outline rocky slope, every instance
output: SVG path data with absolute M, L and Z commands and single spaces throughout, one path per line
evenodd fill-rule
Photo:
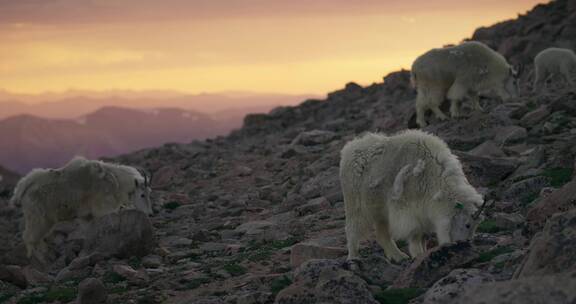
M 189 144 L 170 144 L 120 157 L 114 160 L 145 167 L 152 172 L 156 214 L 148 220 L 128 212 L 103 218 L 95 223 L 83 239 L 76 236 L 73 224 L 61 225 L 50 241 L 54 244 L 53 263 L 40 272 L 29 268 L 18 247 L 5 255 L 0 264 L 0 303 L 69 302 L 78 297 L 79 303 L 103 303 L 105 297 L 112 303 L 409 303 L 573 303 L 576 299 L 576 182 L 573 178 L 576 152 L 576 93 L 573 88 L 558 88 L 534 93 L 523 87 L 521 96 L 505 104 L 490 98 L 483 99 L 484 113 L 469 113 L 466 118 L 432 123 L 427 130 L 445 139 L 460 158 L 472 184 L 495 202 L 486 212 L 486 217 L 473 241 L 437 248 L 433 239 L 428 240 L 429 254 L 400 265 L 388 264 L 375 241 L 363 242 L 361 263 L 357 268 L 345 262 L 344 210 L 338 177 L 339 151 L 346 141 L 366 131 L 384 131 L 390 133 L 413 125 L 414 91 L 409 87 L 409 72 L 402 71 L 385 76 L 384 82 L 365 87 L 350 83 L 344 89 L 329 94 L 327 100 L 309 100 L 298 106 L 277 108 L 269 113 L 246 116 L 244 127 L 228 136 Z M 520 37 L 537 18 L 543 25 L 530 31 L 530 39 L 547 36 L 548 27 L 561 27 L 563 35 L 576 32 L 574 24 L 575 1 L 553 1 L 516 20 L 483 29 L 485 40 L 498 49 L 511 37 Z M 77 257 L 83 243 L 88 244 L 84 257 Z M 99 245 L 107 255 L 92 253 Z M 150 237 L 156 238 L 158 246 L 150 245 Z M 130 228 L 140 227 L 131 235 Z

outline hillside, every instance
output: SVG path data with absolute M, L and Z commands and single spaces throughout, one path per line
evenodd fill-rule
M 152 185 L 156 212 L 151 219 L 160 248 L 145 257 L 105 259 L 96 255 L 78 257 L 78 240 L 72 230 L 61 229 L 62 236 L 54 237 L 55 262 L 42 274 L 26 272 L 27 267 L 0 268 L 0 279 L 10 283 L 0 285 L 1 295 L 14 299 L 52 299 L 66 292 L 73 295 L 59 299 L 72 300 L 80 281 L 87 277 L 100 278 L 104 285 L 90 290 L 98 294 L 108 293 L 109 302 L 218 304 L 223 303 L 406 303 L 411 299 L 415 303 L 573 303 L 576 299 L 576 183 L 574 178 L 576 147 L 576 92 L 570 87 L 531 93 L 527 75 L 520 96 L 507 103 L 488 97 L 482 99 L 483 113 L 468 113 L 465 118 L 432 123 L 426 130 L 443 138 L 459 157 L 472 185 L 495 203 L 489 207 L 473 241 L 434 249 L 434 240 L 427 241 L 431 253 L 396 266 L 387 262 L 380 247 L 372 239 L 362 244 L 360 265 L 355 266 L 345 262 L 344 210 L 338 177 L 339 151 L 345 143 L 363 132 L 376 131 L 391 133 L 414 126 L 414 92 L 409 83 L 409 72 L 401 71 L 385 76 L 383 82 L 364 87 L 349 82 L 344 89 L 329 94 L 325 100 L 308 100 L 297 106 L 276 108 L 269 113 L 246 116 L 243 127 L 227 136 L 184 144 L 170 144 L 118 157 L 112 160 L 144 167 L 153 173 Z M 507 56 L 527 66 L 526 75 L 530 74 L 530 56 L 544 48 L 576 41 L 576 1 L 558 0 L 536 8 L 518 19 L 479 29 L 473 36 L 502 51 L 512 41 L 523 40 Z M 21 257 L 21 248 L 15 248 L 0 261 L 6 264 L 27 264 Z M 16 286 L 23 281 L 31 286 L 23 292 Z M 407 251 L 406 243 L 399 243 L 401 249 Z

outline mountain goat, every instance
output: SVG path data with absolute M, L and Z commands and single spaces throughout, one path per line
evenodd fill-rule
M 446 98 L 450 101 L 450 113 L 452 117 L 460 117 L 459 104 L 467 95 L 472 101 L 474 110 L 482 110 L 479 101 L 479 94 L 488 91 L 494 91 L 501 99 L 506 100 L 518 94 L 518 73 L 509 65 L 504 57 L 480 42 L 464 42 L 456 46 L 433 49 L 418 57 L 413 63 L 411 71 L 411 83 L 417 91 L 416 107 L 417 123 L 421 128 L 427 125 L 425 118 L 426 111 L 430 108 L 437 118 L 443 120 L 447 119 L 446 115 L 440 110 L 440 106 Z
M 576 86 L 576 55 L 572 50 L 560 48 L 549 48 L 540 52 L 534 59 L 535 74 L 534 83 L 534 89 L 540 89 L 545 82 L 551 77 L 558 76 L 564 79 L 565 82 L 572 86 Z
M 19 181 L 11 201 L 14 206 L 21 205 L 24 214 L 25 226 L 23 237 L 29 258 L 37 250 L 44 246 L 44 238 L 57 222 L 71 220 L 77 218 L 85 221 L 118 211 L 121 206 L 134 207 L 148 214 L 152 213 L 150 197 L 149 179 L 133 167 L 108 163 L 76 157 L 60 169 L 36 169 L 32 171 Z
M 417 130 L 408 130 L 392 136 L 370 133 L 347 143 L 341 151 L 340 178 L 344 197 L 346 220 L 346 234 L 349 260 L 357 258 L 359 242 L 366 237 L 371 227 L 375 228 L 377 241 L 383 249 L 387 258 L 397 262 L 408 257 L 396 245 L 394 240 L 408 239 L 410 256 L 415 257 L 425 252 L 424 234 L 434 231 L 440 244 L 469 239 L 473 236 L 478 222 L 483 198 L 469 183 L 463 172 L 460 162 L 441 139 L 433 135 Z

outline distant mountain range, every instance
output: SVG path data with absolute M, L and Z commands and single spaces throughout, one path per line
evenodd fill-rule
M 156 146 L 171 142 L 186 143 L 196 139 L 203 139 L 225 134 L 234 129 L 241 127 L 245 114 L 267 112 L 276 106 L 295 104 L 313 96 L 302 95 L 256 94 L 237 92 L 218 94 L 185 95 L 168 91 L 139 92 L 125 91 L 97 92 L 82 92 L 76 91 L 38 95 L 16 95 L 0 91 L 0 165 L 23 174 L 36 167 L 59 167 L 76 154 L 91 158 L 117 155 L 148 147 Z
M 37 95 L 12 94 L 0 90 L 0 119 L 16 115 L 27 114 L 48 118 L 71 118 L 80 116 L 106 106 L 115 106 L 138 109 L 161 108 L 178 108 L 210 114 L 214 114 L 224 111 L 236 111 L 240 110 L 244 113 L 246 108 L 267 109 L 280 105 L 295 105 L 304 100 L 318 97 L 311 95 L 299 95 L 265 94 L 241 92 L 227 92 L 223 93 L 191 95 L 168 91 L 145 91 L 141 92 L 125 91 L 94 92 L 88 91 L 72 91 L 61 93 L 48 93 Z

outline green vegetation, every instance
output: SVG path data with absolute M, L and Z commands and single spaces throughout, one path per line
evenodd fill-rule
M 291 285 L 292 283 L 291 279 L 284 275 L 283 276 L 275 279 L 271 282 L 271 291 L 274 295 L 278 293 L 282 290 Z
M 238 264 L 234 263 L 229 263 L 225 265 L 224 265 L 223 269 L 231 275 L 233 276 L 237 276 L 245 274 L 247 272 L 246 268 Z
M 404 304 L 409 303 L 410 300 L 417 297 L 425 291 L 423 289 L 413 288 L 403 288 L 401 289 L 391 289 L 385 290 L 380 292 L 375 295 L 375 299 L 382 304 Z
M 1 304 L 6 302 L 14 296 L 14 295 L 15 294 L 9 293 L 0 292 L 0 304 Z
M 481 253 L 477 259 L 477 263 L 478 262 L 482 263 L 491 261 L 494 258 L 500 255 L 512 252 L 514 250 L 511 248 L 506 246 L 504 247 L 498 247 L 492 250 L 485 252 Z
M 164 203 L 164 208 L 168 210 L 174 210 L 180 207 L 182 205 L 178 202 L 176 201 L 172 201 L 165 204 Z
M 49 303 L 54 302 L 59 302 L 66 303 L 72 301 L 76 298 L 77 294 L 76 288 L 70 287 L 51 287 L 48 291 L 35 293 L 32 293 L 21 298 L 16 304 L 33 304 L 47 302 Z
M 543 173 L 542 176 L 550 177 L 551 181 L 551 186 L 557 188 L 558 188 L 569 182 L 572 178 L 573 173 L 573 169 L 571 168 L 554 168 L 550 169 L 546 169 Z
M 523 196 L 520 200 L 523 206 L 527 206 L 534 202 L 539 196 L 539 193 L 533 193 L 526 196 Z
M 486 219 L 478 225 L 477 232 L 486 233 L 496 233 L 501 231 L 502 229 L 497 226 L 495 220 L 491 219 Z
M 106 272 L 103 277 L 103 282 L 106 283 L 116 284 L 121 282 L 125 281 L 125 278 L 114 272 L 109 272 L 111 271 L 107 272 Z

